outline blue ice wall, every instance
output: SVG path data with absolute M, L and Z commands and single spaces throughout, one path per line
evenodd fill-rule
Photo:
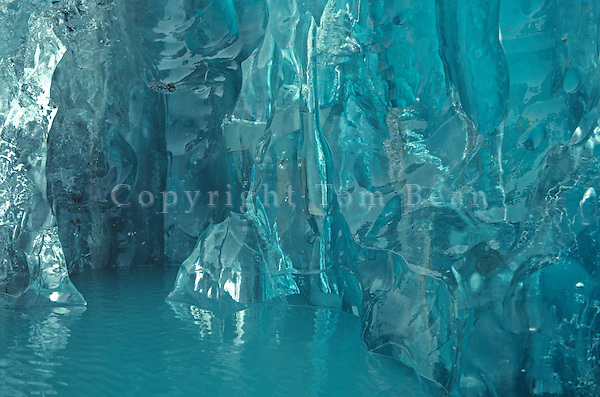
M 598 220 L 598 129 L 600 2 L 579 0 L 355 1 L 332 0 L 112 1 L 63 0 L 50 2 L 6 2 L 0 4 L 0 19 L 8 40 L 2 43 L 0 102 L 2 179 L 0 293 L 5 302 L 18 300 L 29 290 L 66 301 L 77 295 L 65 275 L 92 267 L 172 263 L 182 266 L 169 300 L 218 312 L 267 303 L 329 307 L 350 312 L 362 319 L 362 337 L 369 350 L 394 358 L 457 395 L 600 395 L 600 308 Z M 54 274 L 53 283 L 39 287 L 44 274 Z
M 59 233 L 70 273 L 79 272 L 89 268 L 138 264 L 162 264 L 164 247 L 162 234 L 156 232 L 163 229 L 164 221 L 159 206 L 141 206 L 137 199 L 142 191 L 160 192 L 165 190 L 167 161 L 165 138 L 165 97 L 149 89 L 143 75 L 145 68 L 143 49 L 132 51 L 135 32 L 125 29 L 130 23 L 123 4 L 93 4 L 72 2 L 54 4 L 52 11 L 55 32 L 68 49 L 54 73 L 51 96 L 59 110 L 50 131 L 47 167 L 49 198 L 57 216 Z

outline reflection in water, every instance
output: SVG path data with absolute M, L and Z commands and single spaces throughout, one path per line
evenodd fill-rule
M 61 359 L 61 351 L 65 349 L 68 344 L 70 333 L 70 328 L 86 309 L 82 307 L 49 307 L 25 311 L 4 308 L 0 308 L 0 373 L 0 395 L 39 394 L 56 394 L 51 381 L 56 372 L 60 371 Z
M 395 361 L 369 353 L 362 345 L 359 319 L 346 313 L 324 309 L 266 306 L 216 316 L 195 306 L 164 301 L 178 272 L 176 268 L 139 268 L 90 271 L 75 277 L 73 282 L 88 300 L 87 308 L 68 309 L 56 308 L 34 311 L 0 310 L 0 396 L 24 395 L 97 396 L 132 396 L 159 395 L 178 396 L 201 395 L 332 395 L 359 396 L 375 394 L 385 396 L 441 396 L 440 390 L 418 378 L 413 371 Z
M 393 360 L 370 353 L 362 345 L 360 337 L 360 319 L 346 313 L 334 310 L 305 307 L 260 306 L 218 316 L 192 305 L 168 301 L 178 320 L 196 327 L 198 343 L 204 346 L 197 360 L 214 359 L 206 371 L 219 382 L 210 385 L 210 390 L 224 392 L 238 391 L 247 394 L 288 395 L 291 387 L 300 395 L 364 395 L 374 392 L 379 395 L 426 396 L 444 395 L 442 391 L 433 384 L 421 379 L 409 368 Z M 206 348 L 212 345 L 214 349 Z

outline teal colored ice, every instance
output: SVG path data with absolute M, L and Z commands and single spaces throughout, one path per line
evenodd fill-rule
M 289 386 L 312 395 L 388 393 L 444 393 L 455 396 L 556 395 L 600 395 L 600 248 L 598 198 L 600 164 L 595 147 L 600 141 L 600 2 L 571 0 L 115 0 L 0 1 L 0 152 L 0 301 L 4 338 L 0 347 L 0 386 L 28 393 L 87 391 L 88 364 L 103 374 L 107 394 L 140 386 L 140 394 L 186 393 L 198 384 L 182 375 L 191 368 L 210 375 L 210 391 L 253 390 L 248 394 L 281 393 L 258 384 L 270 358 L 298 366 L 298 371 L 283 369 Z M 42 351 L 26 336 L 38 331 L 63 343 L 46 359 L 68 369 L 72 357 L 85 372 L 67 379 L 61 372 L 15 362 L 11 343 L 26 344 L 25 355 Z M 86 351 L 76 334 L 96 336 L 107 320 L 120 335 L 111 351 Z M 133 354 L 133 344 L 148 355 L 113 374 L 109 363 Z M 147 389 L 149 366 L 167 366 L 156 390 Z M 111 293 L 116 295 L 105 313 L 97 308 Z M 156 351 L 132 342 L 140 333 Z M 164 283 L 156 290 L 144 289 L 145 283 Z

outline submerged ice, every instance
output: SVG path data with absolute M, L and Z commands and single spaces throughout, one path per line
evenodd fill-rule
M 0 165 L 0 296 L 4 305 L 28 305 L 42 302 L 85 303 L 67 276 L 90 268 L 171 263 L 182 265 L 169 299 L 218 313 L 266 303 L 328 307 L 352 313 L 362 319 L 362 338 L 370 350 L 396 359 L 457 395 L 591 395 L 600 393 L 600 284 L 597 199 L 600 89 L 599 48 L 600 3 L 573 0 L 409 1 L 296 0 L 148 1 L 21 1 L 0 0 L 0 29 L 7 40 L 0 45 Z

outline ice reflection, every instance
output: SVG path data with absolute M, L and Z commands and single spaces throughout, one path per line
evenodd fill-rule
M 177 302 L 168 301 L 177 318 L 184 321 L 193 323 L 194 325 L 198 326 L 198 331 L 200 335 L 200 338 L 205 338 L 212 334 L 213 327 L 214 315 L 209 311 L 200 308 L 194 305 L 190 305 Z
M 58 394 L 52 385 L 51 380 L 57 372 L 63 360 L 62 353 L 68 344 L 72 326 L 86 309 L 85 307 L 57 307 L 26 311 L 0 309 L 0 395 L 27 395 L 38 394 L 45 395 Z
M 240 311 L 235 314 L 236 330 L 236 336 L 233 342 L 236 345 L 240 345 L 244 343 L 244 329 L 243 331 L 244 323 L 245 311 Z
M 188 349 L 196 349 L 196 360 L 202 363 L 207 379 L 219 379 L 209 387 L 218 394 L 219 390 L 233 392 L 239 388 L 243 395 L 285 395 L 290 393 L 289 385 L 303 385 L 303 390 L 293 390 L 301 395 L 366 395 L 376 389 L 380 395 L 436 396 L 444 394 L 441 388 L 417 376 L 413 370 L 394 360 L 372 354 L 365 349 L 360 338 L 360 319 L 339 311 L 296 306 L 292 307 L 270 306 L 254 307 L 233 313 L 220 313 L 216 315 L 192 305 L 169 302 L 178 319 L 197 329 L 199 341 Z

